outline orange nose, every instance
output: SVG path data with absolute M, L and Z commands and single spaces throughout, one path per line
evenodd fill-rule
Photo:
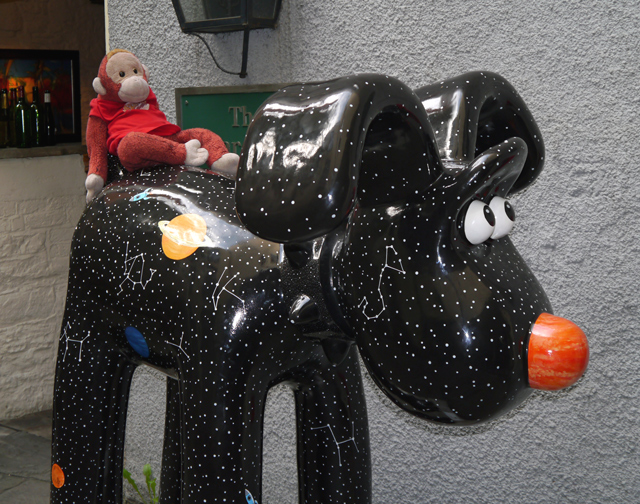
M 530 387 L 543 390 L 558 390 L 574 384 L 582 375 L 586 369 L 589 357 L 588 341 L 584 333 L 577 325 L 570 321 L 547 313 L 541 313 L 533 327 L 529 342 L 528 353 L 528 371 Z

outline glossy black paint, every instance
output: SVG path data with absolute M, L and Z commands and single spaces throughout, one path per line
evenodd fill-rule
M 163 502 L 240 501 L 246 489 L 260 502 L 263 406 L 269 388 L 284 381 L 293 387 L 298 408 L 301 499 L 305 502 L 335 502 L 339 495 L 367 497 L 370 491 L 366 410 L 354 344 L 338 333 L 326 343 L 330 351 L 325 352 L 321 339 L 330 338 L 333 324 L 324 321 L 317 260 L 311 259 L 305 267 L 292 268 L 277 244 L 261 240 L 244 229 L 233 212 L 233 182 L 193 169 L 169 168 L 129 175 L 110 186 L 89 208 L 78 225 L 73 244 L 69 290 L 56 377 L 53 460 L 65 470 L 66 485 L 52 491 L 52 502 L 120 502 L 122 483 L 122 451 L 128 389 L 134 367 L 143 363 L 164 371 L 170 378 L 162 487 Z M 184 214 L 201 214 L 207 223 L 209 243 L 182 260 L 169 259 L 162 251 L 158 222 Z M 315 316 L 291 321 L 291 308 L 303 294 L 316 298 Z M 126 327 L 135 327 L 145 338 L 150 354 L 145 359 L 125 340 Z M 354 438 L 354 443 L 334 445 L 333 434 L 340 440 Z M 330 480 L 332 488 L 322 492 L 318 488 Z M 336 359 L 334 346 L 342 351 Z
M 512 188 L 513 192 L 521 190 L 533 182 L 543 168 L 545 151 L 542 136 L 526 105 L 512 85 L 499 75 L 489 72 L 471 72 L 452 79 L 419 88 L 415 92 L 421 101 L 432 126 L 440 157 L 445 164 L 468 164 L 488 149 L 512 137 L 519 137 L 527 144 L 527 157 L 521 173 Z
M 498 146 L 502 152 L 480 168 L 481 178 L 474 177 L 471 169 L 455 172 L 445 171 L 436 182 L 421 193 L 417 201 L 403 201 L 393 205 L 357 205 L 350 220 L 342 248 L 336 258 L 335 267 L 342 308 L 354 330 L 360 352 L 373 379 L 391 399 L 404 409 L 427 419 L 445 423 L 471 424 L 490 419 L 518 405 L 529 393 L 526 364 L 526 351 L 530 329 L 540 313 L 552 311 L 548 299 L 508 237 L 473 246 L 465 240 L 459 225 L 459 214 L 476 194 L 496 194 L 503 183 L 519 171 L 526 152 L 524 143 L 516 139 Z
M 264 238 L 280 242 L 302 242 L 324 235 L 345 221 L 353 207 L 360 177 L 360 160 L 370 124 L 379 116 L 398 118 L 399 129 L 393 124 L 387 124 L 386 140 L 396 146 L 395 154 L 406 165 L 420 166 L 424 170 L 403 171 L 397 182 L 409 185 L 426 183 L 432 178 L 431 169 L 438 164 L 436 150 L 424 110 L 417 96 L 397 79 L 375 75 L 359 75 L 328 82 L 287 87 L 273 95 L 257 112 L 246 136 L 237 183 L 237 213 L 249 230 Z
M 496 75 L 473 73 L 419 90 L 418 96 L 396 79 L 370 74 L 284 89 L 267 100 L 249 128 L 236 184 L 202 170 L 171 167 L 125 175 L 108 186 L 83 215 L 73 239 L 68 294 L 56 372 L 52 461 L 65 471 L 65 485 L 52 489 L 52 502 L 121 502 L 124 431 L 129 385 L 135 366 L 146 363 L 169 375 L 162 478 L 162 503 L 244 502 L 246 491 L 261 503 L 262 416 L 268 388 L 283 381 L 294 389 L 297 419 L 300 503 L 372 502 L 366 409 L 356 349 L 356 344 L 374 381 L 402 408 L 437 423 L 471 424 L 488 420 L 518 405 L 528 394 L 525 359 L 530 327 L 541 312 L 551 310 L 545 294 L 507 237 L 472 246 L 461 232 L 461 218 L 472 199 L 489 200 L 530 184 L 542 167 L 543 145 L 534 121 L 509 84 Z M 207 230 L 173 228 L 171 223 L 192 214 Z M 164 252 L 163 241 L 179 241 L 178 258 Z M 140 333 L 145 344 L 129 344 Z

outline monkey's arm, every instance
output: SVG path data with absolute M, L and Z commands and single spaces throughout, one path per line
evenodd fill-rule
M 102 188 L 106 182 L 108 170 L 107 161 L 107 134 L 107 123 L 98 117 L 90 116 L 88 120 L 86 139 L 89 158 L 89 169 L 85 184 L 87 191 L 86 201 L 87 205 Z

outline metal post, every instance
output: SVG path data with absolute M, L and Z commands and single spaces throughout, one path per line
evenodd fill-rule
M 249 35 L 250 31 L 248 28 L 244 30 L 243 44 L 243 48 L 242 61 L 241 70 L 239 76 L 241 78 L 246 78 L 247 74 L 246 70 L 247 66 L 248 53 Z

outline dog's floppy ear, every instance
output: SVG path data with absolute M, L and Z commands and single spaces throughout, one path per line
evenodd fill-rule
M 518 137 L 526 142 L 528 153 L 521 174 L 512 186 L 511 193 L 520 190 L 532 183 L 543 168 L 545 151 L 541 134 L 530 112 L 522 99 L 513 87 L 501 76 L 488 72 L 472 72 L 418 89 L 416 93 L 421 99 L 433 129 L 440 156 L 444 164 L 468 164 L 487 150 L 513 137 Z
M 384 162 L 374 163 L 373 159 L 379 152 L 382 159 L 402 161 L 402 180 L 397 184 L 387 184 L 383 192 L 378 188 L 371 204 L 396 197 L 403 198 L 433 180 L 433 168 L 439 164 L 432 132 L 420 99 L 406 86 L 395 78 L 364 73 L 327 82 L 290 86 L 275 93 L 257 111 L 245 137 L 236 184 L 236 203 L 238 216 L 250 231 L 263 238 L 282 243 L 307 241 L 332 231 L 347 218 L 357 197 L 363 151 L 366 147 L 367 175 L 384 170 Z M 384 128 L 400 132 L 387 134 L 379 149 L 374 140 Z M 365 142 L 372 122 L 379 117 L 372 130 L 377 132 Z M 394 118 L 387 127 L 384 117 Z

